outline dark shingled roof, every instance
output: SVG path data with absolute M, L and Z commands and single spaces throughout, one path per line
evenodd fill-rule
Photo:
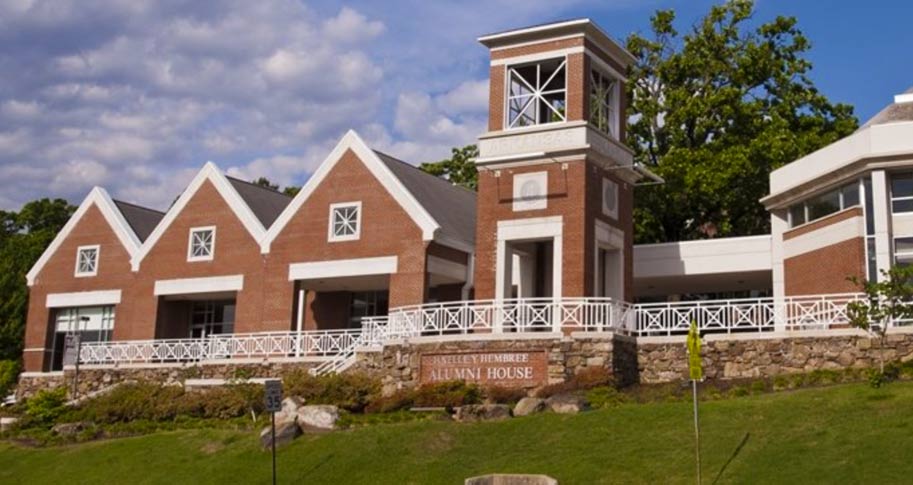
M 442 178 L 427 173 L 412 165 L 375 150 L 380 159 L 441 227 L 442 234 L 458 240 L 474 243 L 475 237 L 476 209 L 476 193 L 468 189 L 454 185 Z
M 155 228 L 164 216 L 164 213 L 156 210 L 121 201 L 113 200 L 114 203 L 138 238 L 140 242 L 144 242 Z
M 897 103 L 896 102 L 887 106 L 861 126 L 859 130 L 875 125 L 887 124 L 896 122 L 913 121 L 913 102 Z M 913 86 L 904 92 L 903 94 L 913 94 Z
M 226 177 L 264 227 L 268 229 L 290 202 L 293 198 L 271 188 L 265 187 L 231 177 Z

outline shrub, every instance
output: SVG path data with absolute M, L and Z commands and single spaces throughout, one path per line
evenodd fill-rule
M 555 395 L 578 391 L 584 391 L 598 387 L 613 385 L 613 380 L 609 370 L 601 367 L 588 367 L 579 372 L 565 382 L 547 385 L 541 388 L 536 392 L 536 396 L 542 398 L 547 398 Z
M 740 386 L 735 386 L 730 389 L 729 395 L 733 397 L 742 397 L 747 396 L 751 393 L 747 387 L 739 385 Z
M 483 393 L 486 401 L 499 404 L 514 404 L 523 398 L 527 396 L 527 392 L 523 389 L 519 388 L 512 388 L 500 386 L 490 386 L 484 389 Z
M 19 362 L 14 360 L 0 360 L 0 399 L 4 398 L 16 384 L 20 368 Z
M 589 403 L 591 408 L 596 409 L 602 409 L 615 407 L 627 401 L 626 396 L 615 388 L 610 386 L 601 386 L 590 389 L 586 394 L 586 399 Z
M 331 374 L 320 376 L 314 376 L 304 370 L 296 370 L 283 375 L 283 381 L 286 395 L 302 397 L 308 404 L 332 404 L 351 412 L 362 412 L 372 396 L 379 392 L 380 384 L 378 380 L 362 373 Z
M 411 389 L 399 389 L 389 396 L 384 397 L 379 395 L 374 396 L 365 407 L 364 411 L 367 413 L 386 413 L 398 411 L 410 408 L 414 405 L 415 392 Z
M 758 394 L 763 393 L 767 391 L 767 383 L 762 380 L 756 380 L 751 383 L 750 388 L 752 393 Z
M 477 404 L 481 402 L 482 393 L 480 388 L 473 384 L 469 384 L 463 381 L 455 380 L 421 386 L 414 391 L 413 405 L 417 407 L 439 407 L 452 408 L 472 404 Z
M 22 427 L 37 426 L 50 426 L 65 412 L 66 392 L 66 388 L 58 388 L 53 390 L 42 390 L 37 393 L 26 401 L 25 410 L 26 423 L 22 423 Z

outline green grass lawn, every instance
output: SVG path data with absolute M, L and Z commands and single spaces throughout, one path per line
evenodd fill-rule
M 278 454 L 279 483 L 381 484 L 379 483 L 456 484 L 469 476 L 494 472 L 544 473 L 556 477 L 561 484 L 590 483 L 694 483 L 692 414 L 690 402 L 658 404 L 627 404 L 616 408 L 570 416 L 546 414 L 500 422 L 461 424 L 442 421 L 381 425 L 301 438 Z M 701 403 L 704 483 L 712 483 L 728 461 L 719 483 L 910 483 L 913 472 L 913 383 L 894 383 L 878 390 L 855 384 Z M 206 429 L 170 432 L 70 446 L 32 449 L 0 442 L 0 483 L 268 483 L 270 479 L 270 455 L 260 450 L 255 433 Z

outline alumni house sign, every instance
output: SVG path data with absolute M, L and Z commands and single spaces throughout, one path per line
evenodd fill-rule
M 420 383 L 425 384 L 455 380 L 460 380 L 485 385 L 494 385 L 508 387 L 533 387 L 546 384 L 548 364 L 546 350 L 536 351 L 508 351 L 445 353 L 426 353 L 421 356 L 420 365 Z

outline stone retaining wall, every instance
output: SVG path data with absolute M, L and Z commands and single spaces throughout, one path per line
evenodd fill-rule
M 320 364 L 318 362 L 263 362 L 259 363 L 219 363 L 168 365 L 163 367 L 139 366 L 110 367 L 106 366 L 82 366 L 79 371 L 79 394 L 83 395 L 98 391 L 118 383 L 136 381 L 151 381 L 169 384 L 182 384 L 189 379 L 210 379 L 239 380 L 259 378 L 277 378 L 292 369 L 308 369 Z M 16 392 L 18 398 L 28 397 L 41 390 L 58 388 L 65 385 L 70 394 L 76 370 L 68 366 L 63 373 L 27 374 L 20 376 Z
M 863 335 L 837 335 L 806 337 L 740 338 L 725 336 L 704 338 L 702 353 L 705 378 L 712 379 L 757 378 L 822 370 L 876 367 L 879 361 L 879 342 Z M 656 383 L 683 380 L 688 376 L 685 340 L 669 343 L 651 343 L 646 339 L 641 339 L 637 344 L 637 357 L 639 380 L 643 383 Z M 895 333 L 888 335 L 884 354 L 886 361 L 913 359 L 913 333 Z
M 351 368 L 377 376 L 382 380 L 384 394 L 388 395 L 399 389 L 417 387 L 420 383 L 420 363 L 422 354 L 436 354 L 509 351 L 545 351 L 547 356 L 547 385 L 564 382 L 577 373 L 589 368 L 597 367 L 606 369 L 619 379 L 617 365 L 614 358 L 613 350 L 619 339 L 624 340 L 626 352 L 630 353 L 630 339 L 610 334 L 590 337 L 563 337 L 509 340 L 505 339 L 483 339 L 467 341 L 449 341 L 426 339 L 418 339 L 385 345 L 382 350 L 357 353 L 357 363 Z M 631 373 L 635 372 L 633 364 L 621 366 L 621 371 Z M 629 375 L 620 378 L 630 379 Z

